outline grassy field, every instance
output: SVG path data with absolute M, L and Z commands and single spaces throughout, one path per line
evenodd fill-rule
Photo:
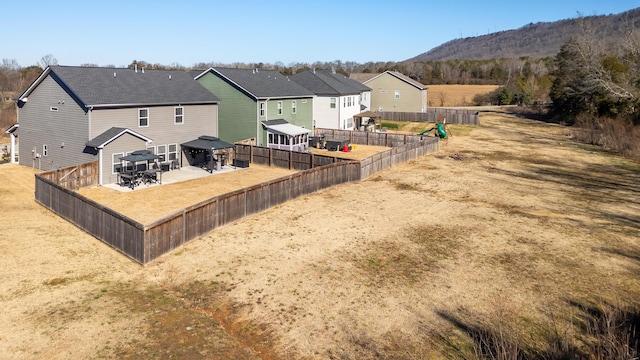
M 219 229 L 141 267 L 33 202 L 33 169 L 11 164 L 0 165 L 0 202 L 9 215 L 0 225 L 0 322 L 0 359 L 44 359 L 178 358 L 199 359 L 502 359 L 637 358 L 638 331 L 640 278 L 640 164 L 573 141 L 568 128 L 494 112 L 481 114 L 479 126 L 453 126 L 454 137 L 436 153 L 394 166 L 363 181 L 336 186 L 278 206 Z
M 474 95 L 489 93 L 497 89 L 500 85 L 428 85 L 428 106 L 441 107 L 466 106 L 474 105 L 473 102 Z

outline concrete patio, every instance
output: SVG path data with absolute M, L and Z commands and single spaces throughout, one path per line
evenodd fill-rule
M 158 182 L 146 183 L 142 183 L 142 182 L 133 189 L 127 186 L 123 186 L 117 183 L 102 185 L 107 188 L 123 192 L 129 192 L 147 188 L 165 185 L 209 176 L 213 176 L 234 171 L 244 170 L 242 168 L 229 165 L 225 165 L 220 168 L 220 170 L 213 170 L 211 173 L 207 170 L 203 168 L 194 166 L 188 166 L 173 170 L 162 172 L 158 174 Z

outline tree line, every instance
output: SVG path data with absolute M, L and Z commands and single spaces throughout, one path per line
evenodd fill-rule
M 281 62 L 271 63 L 197 63 L 189 68 L 176 63 L 167 65 L 134 59 L 127 67 L 168 70 L 202 70 L 213 67 L 255 68 L 280 71 L 283 75 L 291 75 L 310 69 L 328 69 L 347 76 L 353 73 L 380 73 L 386 71 L 397 71 L 425 85 L 440 84 L 501 85 L 495 92 L 472 99 L 475 104 L 516 105 L 551 104 L 552 114 L 568 123 L 573 123 L 578 119 L 586 116 L 611 118 L 638 124 L 640 120 L 637 109 L 640 92 L 640 44 L 638 33 L 633 25 L 627 27 L 622 41 L 605 43 L 588 24 L 578 22 L 579 34 L 565 43 L 556 57 L 535 58 L 527 57 L 473 60 L 456 59 L 437 61 L 371 62 L 361 63 L 337 60 L 328 62 L 300 63 L 295 62 L 286 65 Z M 15 60 L 3 59 L 0 68 L 0 95 L 22 92 L 48 65 L 57 65 L 57 60 L 51 54 L 43 56 L 37 64 L 22 68 Z M 83 64 L 80 66 L 99 66 L 96 64 Z

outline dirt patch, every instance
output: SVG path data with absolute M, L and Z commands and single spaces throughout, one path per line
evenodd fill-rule
M 640 294 L 640 185 L 639 164 L 572 142 L 565 128 L 497 113 L 482 113 L 480 125 L 442 145 L 438 154 L 428 155 L 378 173 L 364 181 L 336 186 L 286 203 L 221 228 L 142 268 L 33 202 L 33 170 L 17 165 L 0 165 L 0 202 L 9 216 L 0 225 L 0 265 L 3 271 L 0 283 L 0 354 L 5 358 L 40 359 L 146 357 L 301 359 L 333 358 L 356 359 L 474 358 L 474 334 L 501 330 L 516 341 L 545 355 L 554 329 L 563 334 L 579 334 L 586 315 L 593 312 L 595 304 L 633 305 Z M 587 338 L 574 336 L 571 341 L 578 345 Z

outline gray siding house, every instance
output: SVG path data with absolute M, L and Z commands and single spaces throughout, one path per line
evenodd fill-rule
M 56 66 L 51 66 L 24 92 L 17 97 L 18 107 L 18 123 L 20 127 L 19 164 L 45 170 L 56 169 L 94 161 L 99 161 L 99 184 L 105 184 L 117 182 L 117 172 L 122 164 L 119 158 L 136 150 L 147 149 L 160 156 L 165 161 L 184 160 L 179 144 L 196 139 L 201 135 L 218 136 L 218 98 L 198 83 L 188 72 L 137 69 Z

